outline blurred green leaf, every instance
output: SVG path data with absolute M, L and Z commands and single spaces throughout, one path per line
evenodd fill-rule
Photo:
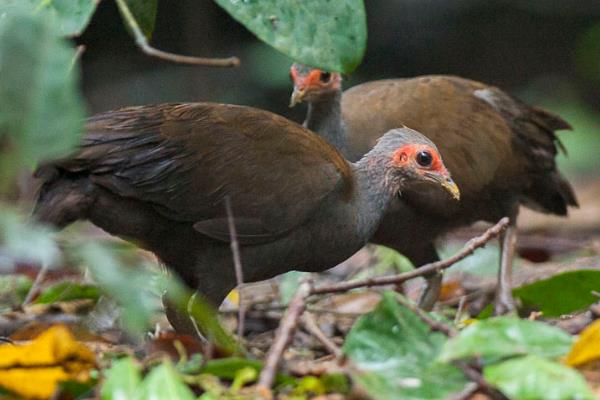
M 84 284 L 67 281 L 63 281 L 52 285 L 44 289 L 38 297 L 36 298 L 35 303 L 40 304 L 51 304 L 58 301 L 68 301 L 82 299 L 90 299 L 96 301 L 99 299 L 100 291 L 96 285 Z
M 31 8 L 34 13 L 39 13 L 47 15 L 58 29 L 62 36 L 79 36 L 89 23 L 93 14 L 96 9 L 98 2 L 97 0 L 25 0 Z M 23 0 L 16 0 L 22 2 Z
M 105 378 L 104 382 L 101 388 L 101 400 L 107 400 L 134 399 L 136 392 L 140 385 L 141 379 L 141 374 L 139 365 L 130 357 L 126 357 L 121 359 L 117 360 L 112 363 L 111 367 L 103 371 Z
M 463 389 L 467 381 L 460 370 L 453 365 L 435 361 L 447 338 L 439 332 L 431 332 L 429 327 L 413 312 L 396 301 L 393 293 L 384 293 L 383 299 L 375 310 L 359 318 L 348 335 L 343 349 L 359 370 L 352 373 L 353 378 L 358 381 L 373 398 L 382 399 L 442 399 Z
M 19 155 L 18 161 L 32 166 L 39 160 L 61 156 L 72 150 L 78 144 L 83 122 L 84 112 L 77 90 L 78 70 L 71 68 L 75 53 L 69 44 L 60 37 L 61 33 L 49 18 L 45 18 L 41 12 L 33 15 L 25 8 L 9 4 L 0 5 L 0 69 L 2 77 L 0 81 L 0 139 L 4 136 L 12 138 L 13 148 L 10 150 Z
M 460 359 L 482 357 L 485 363 L 495 362 L 501 359 L 519 355 L 533 354 L 550 358 L 555 358 L 567 354 L 573 343 L 573 338 L 558 328 L 553 327 L 541 322 L 527 320 L 509 316 L 502 316 L 475 322 L 465 328 L 456 336 L 446 342 L 440 355 L 440 360 L 448 362 Z
M 60 249 L 55 241 L 55 233 L 47 227 L 35 224 L 24 216 L 13 210 L 0 206 L 0 270 L 11 270 L 16 262 L 30 262 L 42 266 L 52 266 L 56 264 L 60 261 L 61 257 Z
M 70 250 L 80 262 L 87 266 L 101 289 L 115 299 L 123 309 L 123 316 L 122 320 L 126 328 L 132 332 L 141 333 L 147 328 L 148 322 L 158 305 L 158 300 L 148 289 L 156 285 L 155 281 L 156 277 L 150 272 L 145 270 L 138 264 L 125 263 L 123 258 L 127 257 L 128 251 L 113 247 L 108 243 L 88 242 Z M 131 288 L 138 288 L 136 291 Z
M 192 301 L 188 300 L 193 293 L 174 277 L 164 277 L 164 286 L 166 290 L 165 294 L 170 303 L 176 307 L 179 313 L 188 314 L 194 319 L 203 335 L 225 355 L 244 354 L 245 352 L 241 344 L 236 341 L 233 336 L 226 331 L 219 322 L 217 309 L 206 301 L 196 292 Z
M 153 368 L 143 381 L 136 392 L 135 400 L 142 400 L 169 399 L 186 400 L 194 400 L 197 398 L 183 381 L 172 365 L 170 361 L 166 361 L 154 368 Z
M 301 2 L 290 0 L 214 0 L 260 39 L 298 62 L 332 71 L 350 73 L 359 65 L 365 52 L 367 35 L 366 24 L 366 17 L 363 0 L 341 0 L 335 1 L 305 0 Z
M 491 384 L 497 387 L 512 400 L 530 400 L 534 399 L 561 400 L 571 399 L 576 400 L 592 399 L 596 398 L 581 375 L 575 370 L 535 355 L 530 355 L 505 361 L 498 364 L 491 365 L 484 368 L 484 378 Z
M 125 0 L 126 4 L 146 38 L 150 39 L 154 30 L 158 4 L 158 0 Z M 126 24 L 128 30 L 130 29 L 128 24 Z
M 562 273 L 554 276 L 513 290 L 513 294 L 520 299 L 523 306 L 530 307 L 543 312 L 546 317 L 558 316 L 576 311 L 587 307 L 599 299 L 591 293 L 594 291 L 600 291 L 600 270 L 579 270 Z M 559 295 L 548 295 L 550 294 L 561 294 Z

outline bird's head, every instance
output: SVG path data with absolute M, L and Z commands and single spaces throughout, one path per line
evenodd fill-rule
M 341 74 L 333 72 L 327 72 L 316 68 L 308 67 L 294 62 L 290 69 L 290 75 L 294 86 L 290 101 L 290 108 L 303 101 L 313 102 L 324 96 L 331 95 L 341 90 L 341 83 L 342 79 Z
M 460 192 L 458 187 L 451 177 L 443 162 L 442 158 L 435 144 L 417 131 L 405 127 L 388 131 L 379 141 L 373 150 L 386 154 L 389 164 L 388 173 L 399 180 L 400 191 L 407 190 L 419 190 L 423 183 L 436 185 L 443 188 L 456 200 L 460 200 Z

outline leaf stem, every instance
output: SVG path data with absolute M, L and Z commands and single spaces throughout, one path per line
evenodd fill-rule
M 205 58 L 181 55 L 163 51 L 152 47 L 148 42 L 133 14 L 124 0 L 115 0 L 123 18 L 133 33 L 137 46 L 146 54 L 153 57 L 172 62 L 183 64 L 216 67 L 236 67 L 240 65 L 240 61 L 237 57 L 221 58 Z

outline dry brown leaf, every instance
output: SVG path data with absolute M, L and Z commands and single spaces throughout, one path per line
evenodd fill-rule
M 600 359 L 600 320 L 597 320 L 584 329 L 581 333 L 578 339 L 567 356 L 565 361 L 567 365 L 576 367 L 596 361 Z
M 70 380 L 83 382 L 89 379 L 89 372 L 95 365 L 95 355 L 83 343 L 77 342 L 67 327 L 63 325 L 55 325 L 42 333 L 28 344 L 8 344 L 0 345 L 0 386 L 27 399 L 46 399 L 51 397 L 60 382 Z

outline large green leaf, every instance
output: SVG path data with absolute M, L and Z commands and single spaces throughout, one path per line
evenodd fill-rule
M 158 0 L 125 0 L 126 3 L 144 35 L 150 40 L 154 29 L 158 4 Z
M 476 322 L 468 326 L 457 335 L 446 342 L 440 356 L 441 361 L 452 361 L 461 359 L 482 357 L 485 362 L 494 362 L 504 358 L 520 355 L 534 354 L 545 357 L 555 358 L 566 354 L 572 346 L 573 338 L 559 329 L 540 322 L 521 319 L 517 317 L 506 316 L 492 318 Z
M 600 270 L 578 270 L 563 273 L 513 290 L 513 294 L 520 299 L 523 306 L 534 308 L 543 312 L 545 316 L 558 316 L 580 310 L 585 308 L 599 299 L 591 293 L 594 291 L 600 291 Z
M 18 154 L 15 162 L 20 161 L 32 165 L 38 160 L 60 156 L 71 150 L 79 141 L 79 136 L 82 129 L 84 113 L 77 91 L 78 72 L 77 68 L 71 68 L 75 53 L 69 44 L 60 37 L 60 32 L 49 18 L 44 18 L 43 14 L 31 14 L 27 8 L 3 3 L 0 7 L 0 117 L 0 137 L 11 137 L 13 155 Z
M 140 367 L 131 357 L 126 357 L 113 362 L 110 368 L 104 370 L 105 379 L 101 389 L 101 400 L 108 400 L 133 399 L 141 381 L 141 374 Z
M 484 378 L 491 384 L 497 387 L 512 400 L 531 400 L 535 399 L 556 400 L 592 400 L 596 398 L 581 375 L 575 370 L 535 355 L 530 355 L 505 361 L 501 363 L 488 366 L 484 369 Z
M 393 293 L 386 293 L 377 308 L 359 319 L 348 335 L 343 349 L 359 370 L 353 372 L 353 376 L 373 398 L 385 400 L 390 399 L 442 399 L 463 389 L 467 381 L 460 370 L 452 365 L 436 361 L 442 347 L 447 339 L 443 334 L 430 331 L 429 327 L 416 315 L 410 310 L 400 305 L 395 299 Z
M 40 12 L 48 15 L 53 18 L 53 22 L 63 36 L 75 36 L 80 35 L 87 26 L 98 4 L 98 0 L 27 0 L 32 6 L 35 12 Z
M 169 361 L 165 361 L 160 365 L 156 367 L 147 375 L 137 391 L 135 398 L 137 400 L 171 399 L 184 400 L 194 400 L 197 398 L 183 381 Z
M 339 0 L 333 1 L 309 0 L 214 0 L 260 39 L 293 59 L 302 63 L 332 71 L 350 73 L 360 64 L 366 47 L 366 16 L 363 0 Z

